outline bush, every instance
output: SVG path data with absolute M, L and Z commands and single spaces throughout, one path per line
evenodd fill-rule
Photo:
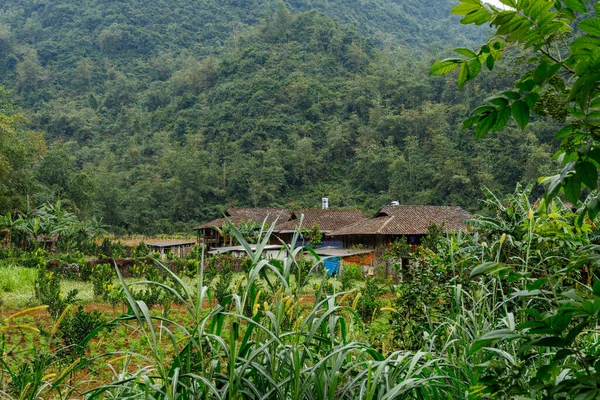
M 98 249 L 98 256 L 102 257 L 106 257 L 111 256 L 113 252 L 112 247 L 112 242 L 109 237 L 105 237 L 102 242 Z
M 132 277 L 141 277 L 146 275 L 148 270 L 151 266 L 145 261 L 137 261 L 130 267 L 129 272 L 130 272 Z
M 340 275 L 340 280 L 342 287 L 342 291 L 347 291 L 353 288 L 356 281 L 360 281 L 363 280 L 364 276 L 362 269 L 362 267 L 356 264 L 345 264 L 343 267 L 341 277 Z
M 193 260 L 200 261 L 202 260 L 203 246 L 196 244 L 190 252 L 185 258 L 189 260 Z
M 197 275 L 198 271 L 199 264 L 200 262 L 194 259 L 177 259 L 176 264 L 177 272 L 191 278 L 195 277 Z
M 224 264 L 221 270 L 219 275 L 219 279 L 215 285 L 213 290 L 214 296 L 221 305 L 226 297 L 231 294 L 230 288 L 233 278 L 233 273 L 229 264 Z
M 147 257 L 150 253 L 150 251 L 147 245 L 142 241 L 136 246 L 133 250 L 132 256 L 136 258 L 145 257 Z
M 305 258 L 301 258 L 293 268 L 295 280 L 299 288 L 303 288 L 309 283 L 310 279 L 310 274 L 313 264 L 311 260 Z
M 102 313 L 96 310 L 87 312 L 80 305 L 75 313 L 69 313 L 61 323 L 58 330 L 60 334 L 63 347 L 62 351 L 67 354 L 78 353 L 82 352 L 84 349 L 83 342 L 87 337 L 87 336 L 104 323 L 104 319 Z
M 118 241 L 117 243 L 113 243 L 112 246 L 112 254 L 111 254 L 113 258 L 123 258 L 127 256 L 127 249 L 123 244 L 122 242 Z
M 112 290 L 114 286 L 113 283 L 113 267 L 109 264 L 99 264 L 94 266 L 92 275 L 91 276 L 91 282 L 93 286 L 93 290 L 94 296 L 107 300 L 109 294 Z
M 60 274 L 56 272 L 46 270 L 45 268 L 38 268 L 37 278 L 35 282 L 35 289 L 36 297 L 40 304 L 48 306 L 48 311 L 53 318 L 57 319 L 67 306 L 75 302 L 78 292 L 77 288 L 72 290 L 63 298 L 60 285 Z
M 47 263 L 48 254 L 46 250 L 40 249 L 36 249 L 36 250 L 29 252 L 26 251 L 21 254 L 20 263 L 23 266 L 29 268 L 38 268 L 45 267 Z
M 383 304 L 379 298 L 386 293 L 385 287 L 375 278 L 367 278 L 365 284 L 365 289 L 361 292 L 361 296 L 357 304 L 357 311 L 364 323 L 370 323 L 374 317 L 379 311 Z

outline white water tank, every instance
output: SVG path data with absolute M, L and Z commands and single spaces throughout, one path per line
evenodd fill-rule
M 391 204 L 393 206 L 398 206 L 400 205 L 399 201 L 392 201 Z
M 329 207 L 329 202 L 328 198 L 322 198 L 322 208 L 323 210 L 327 210 Z

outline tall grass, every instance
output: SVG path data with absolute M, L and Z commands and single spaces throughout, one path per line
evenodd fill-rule
M 302 248 L 295 248 L 296 234 L 291 245 L 285 246 L 286 256 L 281 265 L 261 258 L 262 250 L 269 241 L 271 230 L 262 233 L 255 251 L 232 226 L 233 233 L 252 259 L 253 267 L 234 292 L 219 304 L 214 303 L 211 292 L 204 282 L 202 262 L 193 288 L 166 267 L 159 265 L 174 283 L 171 287 L 155 282 L 142 282 L 169 290 L 188 313 L 184 322 L 150 314 L 145 302 L 136 299 L 116 268 L 129 305 L 129 312 L 111 323 L 126 327 L 145 337 L 149 349 L 144 354 L 126 350 L 101 355 L 96 359 L 121 367 L 113 369 L 114 382 L 87 391 L 85 395 L 91 398 L 195 399 L 337 399 L 448 398 L 452 393 L 446 377 L 440 375 L 439 360 L 427 353 L 398 351 L 386 356 L 359 339 L 362 324 L 352 305 L 351 296 L 345 292 L 329 295 L 317 292 L 315 303 L 305 309 L 301 302 L 299 284 L 293 290 L 289 280 L 297 271 L 297 257 Z M 261 290 L 269 291 L 270 302 L 261 301 Z M 259 289 L 257 282 L 261 278 L 267 281 L 268 289 Z M 144 367 L 132 371 L 133 360 Z M 64 378 L 54 381 L 55 389 L 63 383 Z M 91 360 L 82 360 L 77 368 L 87 365 Z M 320 262 L 318 258 L 312 269 L 317 268 Z

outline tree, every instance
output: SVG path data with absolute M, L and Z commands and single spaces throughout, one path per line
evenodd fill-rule
M 565 124 L 554 137 L 562 142 L 557 156 L 562 166 L 560 173 L 540 180 L 546 185 L 545 204 L 550 204 L 550 200 L 561 191 L 570 202 L 576 203 L 580 200 L 584 187 L 593 191 L 581 208 L 579 221 L 582 222 L 587 212 L 592 219 L 600 212 L 600 198 L 597 191 L 600 160 L 600 52 L 600 3 L 596 2 L 592 8 L 585 5 L 591 1 L 573 0 L 499 0 L 506 7 L 502 9 L 478 0 L 461 0 L 451 12 L 463 16 L 461 23 L 481 25 L 488 22 L 495 30 L 493 37 L 476 51 L 464 48 L 455 49 L 462 58 L 450 58 L 435 62 L 429 73 L 433 75 L 444 75 L 458 68 L 458 85 L 460 89 L 469 81 L 475 78 L 484 66 L 491 70 L 510 48 L 515 48 L 529 58 L 528 65 L 515 83 L 514 89 L 489 98 L 485 104 L 475 109 L 469 118 L 464 121 L 464 128 L 474 127 L 477 138 L 502 130 L 513 119 L 522 130 L 530 123 L 532 116 L 551 118 Z
M 38 88 L 41 84 L 47 80 L 47 74 L 45 70 L 40 64 L 37 53 L 34 51 L 30 51 L 25 56 L 22 62 L 18 64 L 16 72 L 17 76 L 19 91 L 24 92 L 30 92 Z
M 0 87 L 0 212 L 3 213 L 15 207 L 26 207 L 25 197 L 30 195 L 35 184 L 32 168 L 45 150 L 45 143 L 41 133 L 32 131 L 24 127 L 25 120 L 22 115 L 14 112 L 14 107 L 10 99 L 10 93 Z

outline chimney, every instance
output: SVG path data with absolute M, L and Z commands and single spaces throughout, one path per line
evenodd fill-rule
M 322 208 L 323 210 L 327 210 L 329 207 L 329 199 L 327 198 L 322 198 Z

